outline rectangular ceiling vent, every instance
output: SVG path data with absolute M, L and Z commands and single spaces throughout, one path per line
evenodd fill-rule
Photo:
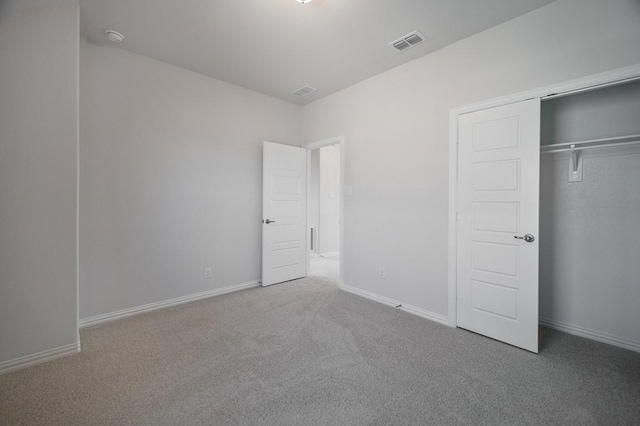
M 304 97 L 316 91 L 317 89 L 314 88 L 309 86 L 305 86 L 293 92 L 293 94 L 300 97 Z
M 402 37 L 390 43 L 388 45 L 399 51 L 402 51 L 407 49 L 426 40 L 427 39 L 416 31 L 415 31 Z

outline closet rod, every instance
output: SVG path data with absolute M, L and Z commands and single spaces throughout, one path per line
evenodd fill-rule
M 626 136 L 598 139 L 565 143 L 552 144 L 546 145 L 541 145 L 540 149 L 541 153 L 550 153 L 581 150 L 605 148 L 617 146 L 626 146 L 640 144 L 640 134 Z

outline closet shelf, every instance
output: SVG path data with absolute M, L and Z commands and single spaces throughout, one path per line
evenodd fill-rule
M 616 146 L 624 146 L 640 144 L 640 134 L 624 136 L 598 139 L 597 139 L 564 143 L 550 144 L 540 146 L 540 152 L 544 154 L 547 153 L 574 151 L 589 149 L 593 149 L 606 148 Z
M 541 145 L 540 150 L 541 154 L 557 153 L 562 152 L 571 152 L 568 182 L 582 182 L 582 159 L 578 153 L 580 150 L 593 149 L 600 149 L 618 146 L 628 146 L 640 144 L 640 134 L 632 135 L 589 140 L 555 144 Z

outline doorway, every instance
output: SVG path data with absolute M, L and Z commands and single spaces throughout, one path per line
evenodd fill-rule
M 341 276 L 342 240 L 342 209 L 343 195 L 342 187 L 344 138 L 338 137 L 316 142 L 307 145 L 308 151 L 307 229 L 308 233 L 308 275 L 326 279 L 339 285 Z

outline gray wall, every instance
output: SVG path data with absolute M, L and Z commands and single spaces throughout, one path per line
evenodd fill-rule
M 0 362 L 77 343 L 77 286 L 76 243 L 78 115 L 78 59 L 79 23 L 77 7 L 18 11 L 0 16 Z
M 598 333 L 605 336 L 640 344 L 640 202 L 640 147 L 583 151 L 583 182 L 568 183 L 569 158 L 567 153 L 544 154 L 541 158 L 540 271 L 540 315 L 542 319 Z M 543 102 L 542 131 L 544 143 L 556 143 L 635 134 L 640 134 L 640 83 L 634 83 Z
M 299 145 L 299 107 L 195 73 L 115 48 L 94 46 L 83 41 L 81 45 L 81 90 L 80 303 L 80 315 L 82 319 L 201 292 L 259 280 L 261 275 L 262 145 L 263 140 Z M 213 278 L 204 279 L 204 267 L 213 267 Z
M 308 194 L 308 227 L 314 226 L 316 231 L 313 252 L 318 254 L 319 244 L 318 238 L 320 210 L 320 149 L 314 149 L 310 153 L 309 191 Z
M 308 214 L 309 226 L 316 226 L 315 252 L 321 255 L 339 252 L 340 246 L 340 145 L 335 145 L 312 150 L 310 154 L 310 169 Z M 335 197 L 329 196 L 332 191 Z
M 320 171 L 319 200 L 319 221 L 320 225 L 319 242 L 319 246 L 320 254 L 328 254 L 338 252 L 340 248 L 340 144 L 321 148 L 319 165 Z
M 319 140 L 338 135 L 346 135 L 346 161 L 345 184 L 353 187 L 353 195 L 345 198 L 344 272 L 343 279 L 346 284 L 441 316 L 448 315 L 448 188 L 449 112 L 452 108 L 561 82 L 634 64 L 640 63 L 640 3 L 636 0 L 559 0 L 546 6 L 360 83 L 303 107 L 306 140 Z M 386 267 L 386 279 L 378 279 L 378 266 Z

